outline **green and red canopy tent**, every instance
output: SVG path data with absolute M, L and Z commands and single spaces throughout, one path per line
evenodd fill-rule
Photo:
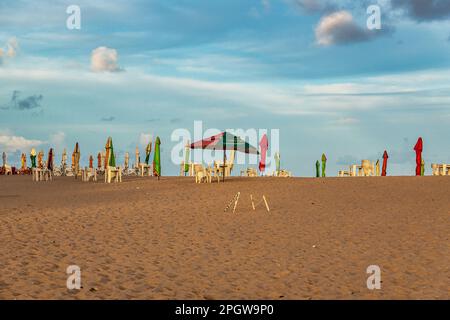
M 226 150 L 233 150 L 249 154 L 259 154 L 258 150 L 247 142 L 239 137 L 231 133 L 225 131 L 213 136 L 195 142 L 190 144 L 190 149 L 200 149 L 219 150 L 223 151 L 223 163 L 225 166 L 226 160 Z M 225 174 L 223 174 L 223 182 L 225 177 Z

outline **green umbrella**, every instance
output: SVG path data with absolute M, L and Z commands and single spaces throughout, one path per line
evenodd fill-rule
M 320 177 L 320 163 L 318 159 L 316 162 L 316 177 Z
M 161 172 L 160 153 L 160 147 L 161 141 L 160 143 L 160 139 L 157 135 L 155 142 L 155 146 L 153 164 L 153 174 L 159 178 L 161 176 Z
M 326 172 L 326 163 L 327 159 L 325 155 L 326 154 L 322 154 L 322 159 L 321 157 L 322 163 L 322 177 L 325 177 L 326 175 L 325 170 Z
M 186 146 L 185 147 L 185 152 L 184 167 L 184 171 L 185 173 L 189 171 L 190 153 L 190 144 L 188 139 Z
M 146 148 L 146 156 L 145 161 L 146 165 L 148 165 L 150 157 L 150 155 L 152 147 L 152 142 L 150 139 L 150 141 Z
M 425 162 L 422 158 L 421 163 L 421 176 L 424 176 L 425 170 Z
M 276 152 L 274 156 L 276 165 L 276 168 L 277 176 L 280 170 L 280 153 L 278 152 Z
M 112 137 L 108 137 L 107 142 L 105 146 L 106 151 L 106 155 L 105 159 L 106 163 L 105 167 L 109 166 L 114 167 L 116 167 L 115 157 L 113 147 Z

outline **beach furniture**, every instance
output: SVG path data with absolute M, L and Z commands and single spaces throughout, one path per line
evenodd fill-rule
M 435 176 L 445 176 L 450 175 L 450 164 L 431 164 L 432 171 L 432 175 Z
M 139 176 L 143 177 L 144 176 L 151 176 L 152 174 L 152 166 L 148 164 L 144 163 L 140 163 L 138 168 Z
M 241 176 L 250 177 L 256 177 L 258 176 L 257 171 L 255 168 L 247 168 L 246 170 L 242 170 L 240 173 Z M 277 174 L 278 176 L 278 173 Z
M 97 170 L 94 168 L 86 167 L 83 169 L 81 169 L 82 179 L 83 182 L 89 182 L 92 177 L 92 181 L 96 182 L 97 180 Z

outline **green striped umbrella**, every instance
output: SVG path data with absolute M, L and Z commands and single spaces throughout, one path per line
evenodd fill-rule
M 161 142 L 159 137 L 157 135 L 155 142 L 155 146 L 153 164 L 153 174 L 157 176 L 159 181 L 159 177 L 161 176 L 161 170 L 160 151 L 160 146 Z

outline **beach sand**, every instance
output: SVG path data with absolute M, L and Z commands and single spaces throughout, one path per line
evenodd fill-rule
M 164 177 L 159 181 L 153 178 L 126 178 L 122 184 L 86 183 L 67 177 L 58 177 L 52 182 L 32 182 L 30 176 L 0 176 L 0 299 L 426 299 L 450 299 L 450 241 L 450 177 L 383 177 L 361 178 L 232 178 L 221 184 L 195 184 L 192 178 Z M 81 290 L 68 290 L 66 269 L 70 264 L 81 267 Z M 381 269 L 381 290 L 369 290 L 366 285 L 368 265 L 378 265 Z M 263 193 L 267 197 L 271 211 L 267 212 L 261 203 L 254 212 L 251 208 L 250 193 L 260 202 Z M 224 212 L 224 208 L 239 190 L 241 194 L 236 213 Z

